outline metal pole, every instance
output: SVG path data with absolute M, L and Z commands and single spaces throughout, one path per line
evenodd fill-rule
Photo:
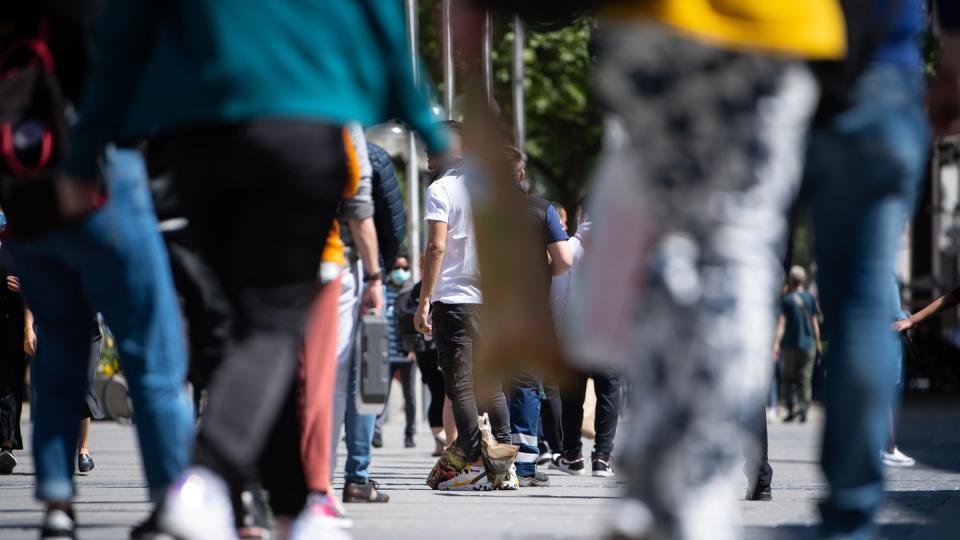
M 414 282 L 419 281 L 420 277 L 420 268 L 418 262 L 413 257 L 419 258 L 421 254 L 420 188 L 416 135 L 408 126 L 407 131 L 407 153 L 408 157 L 406 166 L 408 204 L 407 209 L 409 220 L 409 243 L 411 258 L 410 265 Z M 417 0 L 405 0 L 409 50 L 411 67 L 415 84 L 419 86 L 420 82 L 418 44 Z
M 442 32 L 441 39 L 443 63 L 444 90 L 443 97 L 443 104 L 446 111 L 446 116 L 448 120 L 453 118 L 453 107 L 455 92 L 454 67 L 452 33 L 452 21 L 451 16 L 452 0 L 442 0 L 441 12 L 442 22 Z
M 492 46 L 493 22 L 491 13 L 487 11 L 484 18 L 482 49 L 482 71 L 484 82 L 485 97 L 488 105 L 494 104 L 493 83 Z
M 525 43 L 524 26 L 519 16 L 515 16 L 514 21 L 514 28 L 515 38 L 513 56 L 513 68 L 512 72 L 513 82 L 513 94 L 514 114 L 515 144 L 521 151 L 525 151 L 525 119 L 524 96 L 524 70 L 523 55 Z

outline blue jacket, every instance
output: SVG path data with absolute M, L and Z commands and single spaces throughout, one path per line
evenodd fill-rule
M 96 175 L 96 158 L 108 142 L 199 125 L 243 122 L 258 117 L 312 119 L 337 125 L 353 121 L 368 125 L 392 118 L 402 119 L 421 134 L 432 151 L 444 151 L 447 141 L 433 123 L 426 89 L 414 87 L 402 2 L 393 0 L 114 0 L 107 3 L 98 26 L 92 70 L 71 138 L 72 147 L 66 164 L 69 172 L 86 179 Z
M 395 172 L 391 156 L 381 147 L 372 143 L 368 143 L 368 155 L 372 168 L 372 195 L 375 210 L 374 221 L 377 232 L 379 248 L 385 270 L 391 269 L 395 262 L 405 237 L 405 214 L 403 196 Z

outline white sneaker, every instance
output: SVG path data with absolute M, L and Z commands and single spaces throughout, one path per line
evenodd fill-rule
M 234 518 L 230 497 L 226 484 L 218 475 L 203 467 L 192 467 L 175 479 L 168 490 L 160 509 L 158 520 L 161 530 L 182 540 L 234 540 L 238 539 L 234 526 Z
M 568 460 L 560 454 L 555 460 L 551 462 L 550 468 L 558 470 L 570 475 L 583 475 L 585 470 L 585 464 L 582 455 L 576 456 L 573 460 Z
M 311 494 L 308 499 L 307 505 L 292 525 L 288 536 L 288 540 L 310 540 L 314 539 L 335 540 L 350 540 L 351 536 L 346 530 L 353 526 L 352 521 L 344 516 L 339 514 L 336 508 L 335 499 L 327 495 Z
M 493 485 L 489 480 L 486 470 L 484 466 L 471 465 L 452 478 L 439 483 L 437 489 L 443 491 L 488 491 L 494 489 Z
M 910 467 L 916 465 L 916 460 L 902 453 L 898 448 L 894 448 L 894 451 L 889 453 L 884 450 L 881 454 L 882 461 L 886 466 L 899 467 Z
M 519 479 L 516 470 L 516 464 L 512 465 L 508 474 L 500 483 L 497 487 L 498 490 L 519 490 L 520 486 Z

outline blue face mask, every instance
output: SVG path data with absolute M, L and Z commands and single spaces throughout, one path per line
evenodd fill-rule
M 392 271 L 390 275 L 390 279 L 396 284 L 402 284 L 407 282 L 411 278 L 411 274 L 408 269 L 398 268 Z

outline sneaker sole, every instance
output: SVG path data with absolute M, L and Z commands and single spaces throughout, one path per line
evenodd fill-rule
M 566 474 L 574 476 L 580 476 L 584 475 L 584 470 L 574 470 L 558 466 L 554 469 Z
M 615 477 L 615 473 L 611 471 L 593 471 L 592 474 L 593 477 L 602 477 L 606 478 Z

